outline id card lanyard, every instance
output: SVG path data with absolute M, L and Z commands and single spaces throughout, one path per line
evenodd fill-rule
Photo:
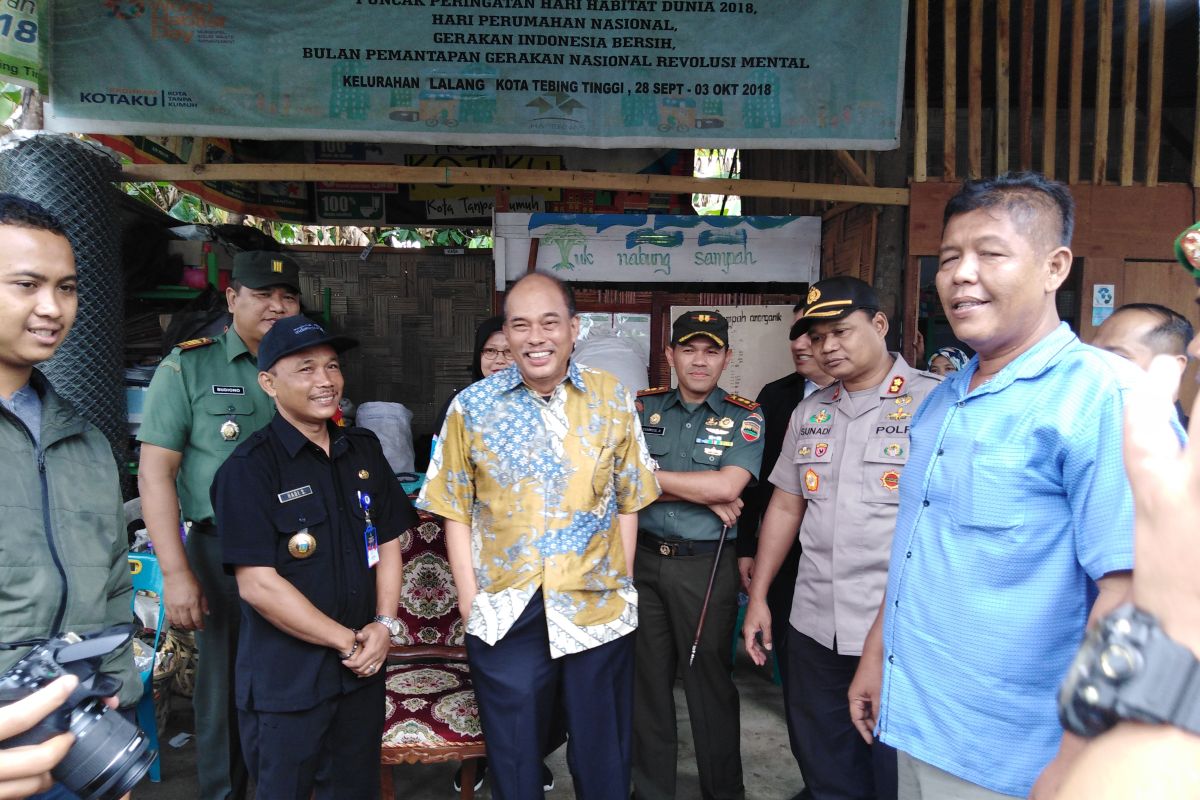
M 376 529 L 372 521 L 370 512 L 371 498 L 368 493 L 357 491 L 360 506 L 364 512 L 365 520 L 364 539 L 366 554 L 367 565 L 369 569 L 374 567 L 380 560 L 378 538 Z

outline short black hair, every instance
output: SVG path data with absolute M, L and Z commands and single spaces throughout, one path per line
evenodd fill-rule
M 798 302 L 793 306 L 792 310 L 793 314 L 798 313 L 806 307 L 806 303 L 802 300 L 803 301 Z
M 5 225 L 36 230 L 44 230 L 68 238 L 64 229 L 57 218 L 40 205 L 28 199 L 12 194 L 0 193 L 0 225 Z
M 1028 230 L 1034 228 L 1042 215 L 1052 214 L 1056 224 L 1048 231 L 1054 235 L 1055 246 L 1070 246 L 1074 225 L 1074 202 L 1069 190 L 1064 184 L 1049 179 L 1037 172 L 1025 171 L 1021 172 L 1007 172 L 992 178 L 968 180 L 946 205 L 943 221 L 943 231 L 953 217 L 981 209 L 1004 208 L 1018 225 Z
M 568 284 L 555 276 L 537 272 L 525 274 L 512 284 L 506 292 L 503 304 L 503 316 L 506 322 L 508 318 L 507 309 L 507 303 L 512 291 L 522 282 L 532 277 L 539 277 L 550 281 L 557 287 L 561 294 L 568 311 L 568 318 L 573 318 L 577 316 L 576 302 L 573 291 Z
M 1114 309 L 1113 315 L 1128 311 L 1139 311 L 1150 315 L 1156 319 L 1158 324 L 1144 335 L 1143 340 L 1155 353 L 1175 356 L 1187 354 L 1187 348 L 1194 336 L 1193 326 L 1183 315 L 1163 305 L 1152 303 L 1130 303 Z

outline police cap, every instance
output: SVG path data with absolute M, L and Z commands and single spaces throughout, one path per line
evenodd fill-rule
M 872 312 L 878 311 L 880 307 L 878 296 L 872 287 L 860 279 L 842 276 L 825 279 L 812 285 L 808 293 L 800 318 L 795 321 L 790 331 L 789 338 L 793 340 L 806 333 L 814 323 L 842 319 L 858 309 L 863 309 Z

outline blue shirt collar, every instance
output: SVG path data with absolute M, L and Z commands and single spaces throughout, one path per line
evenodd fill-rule
M 1055 357 L 1064 349 L 1079 341 L 1065 322 L 1060 322 L 1057 328 L 1001 369 L 991 380 L 974 389 L 975 394 L 995 393 L 1006 388 L 1017 380 L 1036 377 L 1048 368 Z M 978 369 L 980 356 L 974 355 L 965 369 L 948 376 L 945 381 L 951 385 L 957 397 L 962 398 L 969 394 L 969 382 Z

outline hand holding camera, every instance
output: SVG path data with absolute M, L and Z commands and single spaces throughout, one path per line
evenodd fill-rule
M 0 750 L 0 800 L 23 798 L 48 789 L 53 782 L 49 772 L 64 758 L 74 741 L 74 736 L 68 732 L 48 739 L 40 744 Z M 78 679 L 68 674 L 14 704 L 0 708 L 0 742 L 29 730 L 60 706 L 78 685 Z
M 83 638 L 71 632 L 37 645 L 0 677 L 0 715 L 17 714 L 19 721 L 8 731 L 0 730 L 0 768 L 14 756 L 26 756 L 33 751 L 51 744 L 51 754 L 66 741 L 67 750 L 33 775 L 32 791 L 38 791 L 46 769 L 50 769 L 52 777 L 84 800 L 117 800 L 145 775 L 154 758 L 143 732 L 109 708 L 104 699 L 118 691 L 121 682 L 98 671 L 104 657 L 129 641 L 132 634 L 129 626 L 117 626 Z M 27 704 L 55 687 L 56 704 L 44 699 L 45 712 L 38 716 Z M 0 782 L 0 798 L 24 796 L 18 793 L 4 794 L 5 785 Z M 23 714 L 33 718 L 22 729 Z M 61 734 L 74 734 L 75 744 Z M 59 698 L 56 694 L 65 686 L 67 692 Z M 7 776 L 0 770 L 0 781 Z

